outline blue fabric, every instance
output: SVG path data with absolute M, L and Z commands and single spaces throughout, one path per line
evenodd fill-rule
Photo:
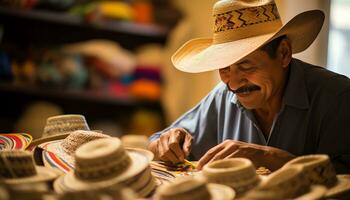
M 197 105 L 178 119 L 170 126 L 164 130 L 154 134 L 150 138 L 151 141 L 156 140 L 163 133 L 172 128 L 180 127 L 186 129 L 194 138 L 190 159 L 198 160 L 211 148 L 227 139 L 237 140 L 256 144 L 273 146 L 287 151 L 297 156 L 302 155 L 316 153 L 325 153 L 330 155 L 338 173 L 350 173 L 350 80 L 346 77 L 329 71 L 323 68 L 311 65 L 296 59 L 293 59 L 290 65 L 289 77 L 283 99 L 282 108 L 275 118 L 273 124 L 269 137 L 265 139 L 265 137 L 258 125 L 251 110 L 244 109 L 239 103 L 235 95 L 229 91 L 224 83 L 220 83 Z

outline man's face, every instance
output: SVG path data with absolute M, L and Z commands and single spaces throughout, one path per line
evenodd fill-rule
M 264 108 L 275 97 L 282 94 L 284 87 L 284 82 L 287 70 L 287 67 L 283 67 L 280 55 L 273 59 L 264 51 L 260 50 L 257 50 L 244 58 L 240 61 L 228 67 L 219 70 L 221 80 L 228 85 L 231 90 L 236 93 L 239 101 L 246 109 L 255 109 Z

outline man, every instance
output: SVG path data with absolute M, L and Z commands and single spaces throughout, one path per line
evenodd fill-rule
M 217 2 L 214 6 L 214 16 L 215 20 L 214 35 L 212 39 L 199 39 L 191 40 L 183 46 L 173 55 L 172 60 L 175 67 L 182 71 L 194 73 L 218 69 L 222 82 L 215 88 L 194 108 L 183 115 L 168 128 L 151 136 L 150 150 L 154 153 L 156 158 L 166 161 L 180 162 L 190 155 L 190 159 L 199 160 L 198 168 L 202 168 L 207 163 L 215 160 L 233 157 L 245 157 L 250 159 L 256 167 L 264 166 L 272 170 L 280 168 L 283 164 L 296 156 L 318 153 L 324 153 L 329 155 L 338 173 L 350 173 L 350 124 L 347 117 L 350 113 L 350 80 L 343 76 L 292 58 L 292 54 L 303 51 L 314 41 L 322 26 L 325 14 L 317 10 L 309 11 L 299 14 L 283 26 L 280 19 L 275 3 L 271 0 L 238 0 L 234 1 L 224 0 Z

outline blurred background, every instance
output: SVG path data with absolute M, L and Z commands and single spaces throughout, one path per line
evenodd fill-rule
M 192 38 L 201 37 L 210 37 L 213 23 L 211 12 L 215 0 L 106 0 L 0 0 L 0 132 L 25 132 L 31 134 L 36 138 L 41 136 L 47 117 L 62 114 L 84 114 L 91 129 L 100 130 L 112 135 L 139 134 L 148 136 L 165 127 L 178 117 L 196 104 L 220 81 L 217 71 L 198 74 L 189 74 L 178 71 L 171 64 L 170 57 L 183 43 Z M 326 21 L 316 41 L 305 51 L 294 56 L 312 64 L 318 65 L 348 76 L 350 75 L 350 19 L 350 0 L 275 0 L 284 24 L 298 13 L 312 9 L 322 9 L 326 15 Z

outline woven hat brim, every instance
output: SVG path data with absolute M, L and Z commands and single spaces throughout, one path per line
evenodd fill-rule
M 4 182 L 7 184 L 13 185 L 14 184 L 22 184 L 26 183 L 27 184 L 31 183 L 46 182 L 52 181 L 61 175 L 63 174 L 58 170 L 54 169 L 52 169 L 40 166 L 36 166 L 36 168 L 37 174 L 34 176 L 22 178 L 5 179 Z
M 227 186 L 219 184 L 209 183 L 208 186 L 209 191 L 212 197 L 211 199 L 214 200 L 229 200 L 234 199 L 236 195 L 234 191 L 234 190 Z
M 332 187 L 328 189 L 328 190 L 325 196 L 326 196 L 327 200 L 329 198 L 336 198 L 340 197 L 345 194 L 349 196 L 347 197 L 350 197 L 350 175 L 337 175 L 338 182 Z
M 53 140 L 55 141 L 51 141 L 40 144 L 39 147 L 40 147 L 45 150 L 49 152 L 53 153 L 58 157 L 63 160 L 68 164 L 71 166 L 74 166 L 74 162 L 75 162 L 74 156 L 67 154 L 67 152 L 65 152 L 61 146 L 61 142 L 62 144 L 63 140 Z
M 74 175 L 74 171 L 70 172 L 67 174 L 57 179 L 54 183 L 54 188 L 57 193 L 72 191 L 83 190 L 91 188 L 101 188 L 108 187 L 113 185 L 124 181 L 131 178 L 136 175 L 140 173 L 148 167 L 149 163 L 148 158 L 141 154 L 133 152 L 128 152 L 131 159 L 131 166 L 124 172 L 120 175 L 115 177 L 111 177 L 111 179 L 100 181 L 84 181 L 77 179 Z
M 125 151 L 126 150 L 130 152 L 135 152 L 141 154 L 142 154 L 146 157 L 148 158 L 149 162 L 151 162 L 154 158 L 154 154 L 150 151 L 143 149 L 137 148 L 125 147 Z
M 322 199 L 326 193 L 327 189 L 325 186 L 317 185 L 313 185 L 315 186 L 311 186 L 309 192 L 306 193 L 294 199 L 297 200 L 315 200 Z
M 51 141 L 64 139 L 71 133 L 67 133 L 63 134 L 60 134 L 44 137 L 39 138 L 32 141 L 33 142 L 29 145 L 28 149 L 30 147 L 37 146 L 43 143 Z
M 271 33 L 248 38 L 246 38 L 226 43 L 214 44 L 212 38 L 203 38 L 190 40 L 177 50 L 171 59 L 175 67 L 180 70 L 185 72 L 194 73 L 205 72 L 227 67 L 235 63 L 261 47 L 261 46 L 278 37 L 283 35 L 287 35 L 292 44 L 293 53 L 297 53 L 302 51 L 309 47 L 315 39 L 320 31 L 324 20 L 324 15 L 322 11 L 318 10 L 311 10 L 299 14 L 292 19 L 285 25 L 281 27 L 278 31 Z

